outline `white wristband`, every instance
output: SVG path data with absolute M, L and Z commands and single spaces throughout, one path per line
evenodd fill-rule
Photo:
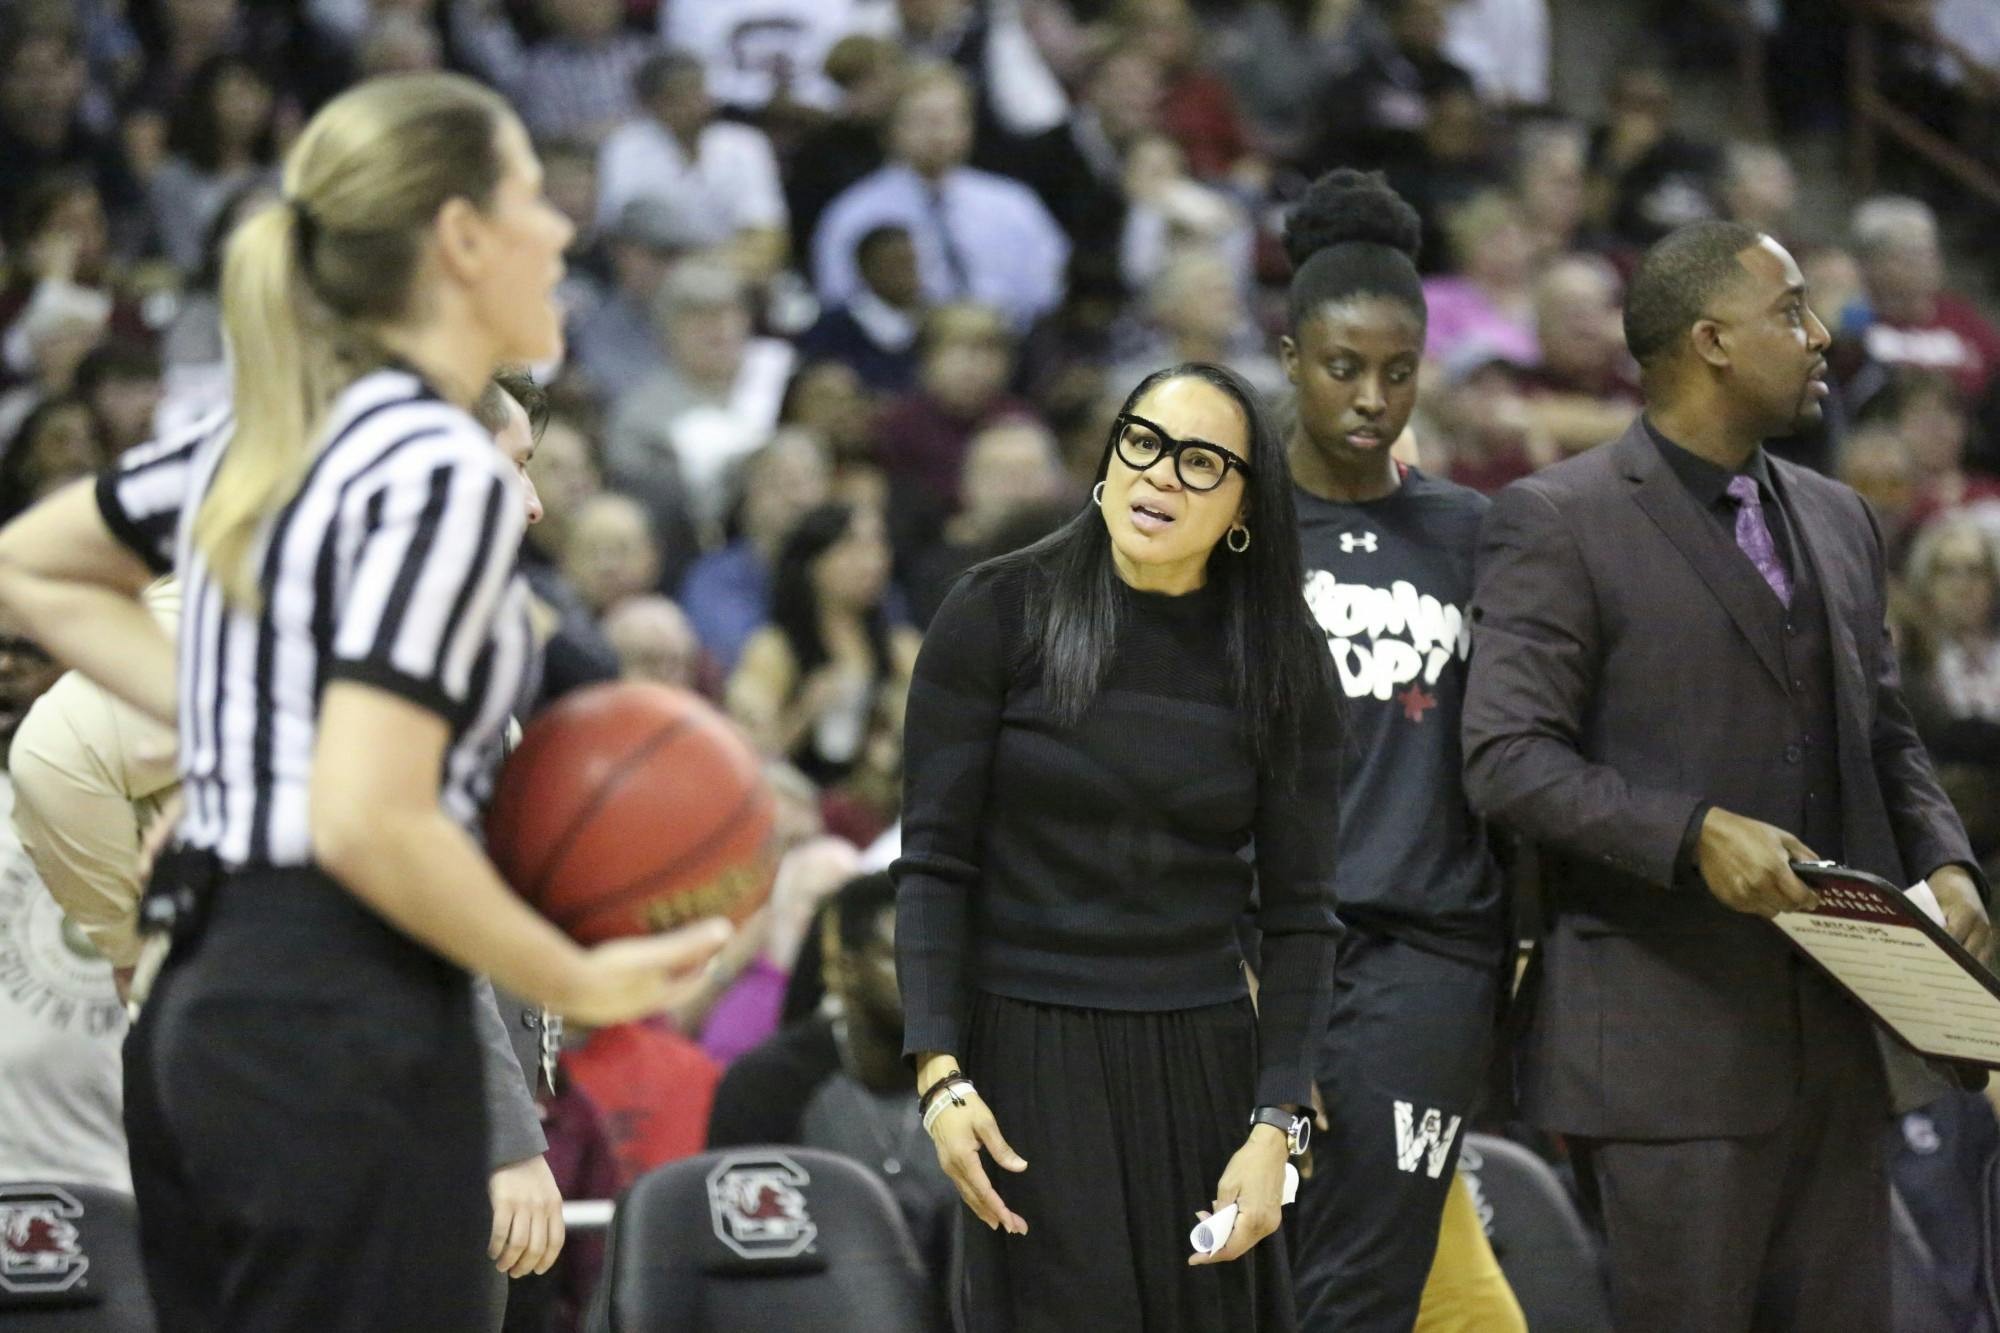
M 976 1093 L 972 1083 L 966 1079 L 960 1078 L 954 1080 L 934 1095 L 930 1104 L 923 1114 L 922 1129 L 928 1135 L 947 1106 L 963 1106 L 966 1095 Z

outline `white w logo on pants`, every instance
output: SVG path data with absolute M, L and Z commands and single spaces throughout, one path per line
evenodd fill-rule
M 1415 1109 L 1410 1102 L 1397 1100 L 1394 1109 L 1398 1167 L 1403 1172 L 1415 1172 L 1428 1151 L 1427 1172 L 1431 1179 L 1440 1178 L 1462 1118 L 1454 1114 L 1446 1125 L 1441 1111 L 1427 1108 L 1420 1125 L 1415 1122 Z

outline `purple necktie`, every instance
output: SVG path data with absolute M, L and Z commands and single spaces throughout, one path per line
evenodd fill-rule
M 1783 605 L 1789 608 L 1792 594 L 1789 576 L 1776 551 L 1773 537 L 1765 520 L 1757 481 L 1749 475 L 1736 475 L 1728 483 L 1727 492 L 1738 506 L 1735 527 L 1735 543 L 1752 562 Z

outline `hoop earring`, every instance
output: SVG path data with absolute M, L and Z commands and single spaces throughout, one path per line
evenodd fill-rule
M 1251 535 L 1247 526 L 1240 523 L 1231 527 L 1226 534 L 1225 543 L 1231 552 L 1239 555 L 1249 550 Z
M 1106 482 L 1099 480 L 1091 490 L 1093 503 L 1101 507 L 1103 490 Z

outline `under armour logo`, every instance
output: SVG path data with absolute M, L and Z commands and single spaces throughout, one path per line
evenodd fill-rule
M 1461 1117 L 1454 1115 L 1446 1124 L 1441 1111 L 1427 1108 L 1420 1123 L 1415 1120 L 1415 1109 L 1411 1103 L 1399 1100 L 1394 1105 L 1394 1114 L 1398 1169 L 1413 1174 L 1421 1162 L 1432 1180 L 1440 1177 L 1461 1122 Z
M 1340 545 L 1343 553 L 1351 554 L 1358 550 L 1370 553 L 1376 552 L 1378 545 L 1378 535 L 1373 532 L 1340 534 Z

